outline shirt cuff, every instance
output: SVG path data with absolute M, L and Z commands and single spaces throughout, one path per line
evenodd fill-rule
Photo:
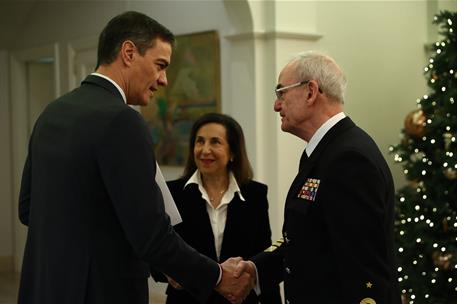
M 216 285 L 217 286 L 219 285 L 222 279 L 222 275 L 223 271 L 221 266 L 218 262 L 219 269 L 220 271 L 218 279 Z
M 253 263 L 252 264 L 255 270 L 256 276 L 256 283 L 253 289 L 257 296 L 259 296 L 261 293 L 259 278 L 259 277 L 258 273 L 257 268 L 254 262 L 250 261 L 247 262 Z

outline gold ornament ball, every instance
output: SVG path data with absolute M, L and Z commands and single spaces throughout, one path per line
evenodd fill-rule
M 457 170 L 452 168 L 448 168 L 444 170 L 444 175 L 450 180 L 455 180 L 457 177 Z
M 451 142 L 452 142 L 452 134 L 447 132 L 443 134 L 443 138 L 445 146 L 445 150 L 449 150 Z
M 422 110 L 418 109 L 411 112 L 406 116 L 404 123 L 405 132 L 409 135 L 415 137 L 420 137 L 424 136 L 425 132 L 425 128 L 424 127 L 426 119 L 426 118 Z
M 447 270 L 451 264 L 452 254 L 446 254 L 442 255 L 440 252 L 436 251 L 432 254 L 432 256 L 433 262 L 435 266 L 440 268 L 441 269 Z

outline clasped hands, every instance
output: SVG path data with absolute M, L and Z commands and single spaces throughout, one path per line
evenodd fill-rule
M 220 283 L 214 289 L 221 294 L 233 304 L 238 304 L 242 303 L 256 283 L 256 270 L 252 261 L 243 261 L 241 257 L 232 257 L 221 264 L 222 276 Z M 170 285 L 177 289 L 182 289 L 181 285 L 171 278 L 167 276 Z
M 222 270 L 222 279 L 215 289 L 233 304 L 239 304 L 246 298 L 256 283 L 256 269 L 252 261 L 243 261 L 241 257 L 235 257 L 227 260 L 221 264 Z

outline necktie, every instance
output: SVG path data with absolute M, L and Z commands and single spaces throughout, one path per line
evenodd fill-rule
M 300 157 L 299 171 L 302 170 L 303 167 L 309 158 L 306 152 L 306 149 L 305 149 L 302 154 L 301 159 Z

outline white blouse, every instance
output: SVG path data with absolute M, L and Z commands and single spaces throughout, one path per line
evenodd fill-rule
M 198 189 L 201 191 L 202 197 L 207 203 L 206 208 L 210 221 L 213 233 L 215 244 L 215 248 L 218 260 L 220 259 L 220 255 L 226 221 L 228 204 L 231 202 L 237 192 L 242 201 L 246 201 L 245 200 L 241 193 L 240 189 L 232 172 L 229 173 L 229 185 L 227 191 L 223 195 L 221 202 L 216 208 L 212 206 L 208 195 L 203 185 L 200 172 L 197 170 L 185 184 L 184 188 L 188 185 L 193 183 L 198 185 Z

